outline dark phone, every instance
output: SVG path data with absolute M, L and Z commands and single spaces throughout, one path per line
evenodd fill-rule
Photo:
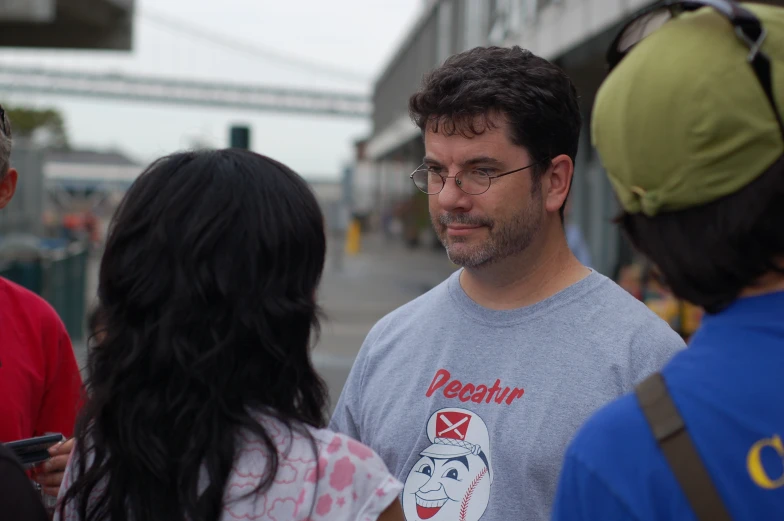
M 51 434 L 42 436 L 5 443 L 4 446 L 13 451 L 16 456 L 24 466 L 31 466 L 45 461 L 50 458 L 48 449 L 56 444 L 66 440 L 62 434 Z

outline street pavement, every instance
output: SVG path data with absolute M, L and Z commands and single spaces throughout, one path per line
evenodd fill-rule
M 331 401 L 330 412 L 338 398 L 351 367 L 365 337 L 376 321 L 395 309 L 431 289 L 445 279 L 455 268 L 448 260 L 443 250 L 426 247 L 407 249 L 399 239 L 385 239 L 378 234 L 363 235 L 361 248 L 358 254 L 350 256 L 343 254 L 343 243 L 339 238 L 330 241 L 327 263 L 319 292 L 319 301 L 325 315 L 321 322 L 321 333 L 312 354 L 315 365 L 328 386 Z M 98 258 L 89 264 L 87 291 L 88 309 L 94 304 L 97 286 Z M 84 342 L 77 342 L 74 346 L 80 366 L 84 367 L 86 348 Z
M 363 237 L 362 249 L 358 255 L 345 257 L 342 262 L 342 269 L 336 269 L 333 248 L 320 290 L 319 300 L 326 313 L 319 342 L 314 348 L 313 359 L 322 376 L 327 382 L 333 407 L 339 396 L 349 371 L 366 335 L 377 321 L 390 312 L 433 288 L 449 276 L 455 268 L 448 260 L 443 250 L 424 247 L 417 249 L 408 249 L 398 240 L 389 243 L 379 236 Z

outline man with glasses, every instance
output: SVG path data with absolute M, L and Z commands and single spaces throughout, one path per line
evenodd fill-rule
M 661 367 L 684 344 L 677 334 L 641 303 L 604 276 L 580 264 L 568 248 L 562 217 L 571 184 L 581 122 L 576 90 L 561 69 L 521 48 L 478 48 L 452 57 L 425 79 L 422 89 L 410 98 L 410 113 L 423 133 L 426 154 L 423 165 L 410 176 L 417 188 L 428 195 L 433 225 L 451 260 L 463 268 L 436 288 L 385 317 L 370 332 L 360 352 L 339 401 L 330 426 L 372 446 L 406 487 L 401 498 L 408 520 L 475 521 L 543 520 L 549 516 L 565 445 L 588 415 Z
M 62 322 L 52 307 L 37 295 L 5 279 L 0 278 L 0 443 L 55 433 L 70 437 L 74 427 L 82 381 L 69 337 Z M 12 142 L 11 124 L 4 110 L 0 106 L 0 210 L 8 204 L 14 195 L 19 174 L 10 164 Z M 73 441 L 69 440 L 50 449 L 51 458 L 35 471 L 35 479 L 49 498 L 57 496 Z
M 607 52 L 611 72 L 599 91 L 593 113 L 593 139 L 624 210 L 618 221 L 636 248 L 649 258 L 674 295 L 704 308 L 706 313 L 688 348 L 630 394 L 603 408 L 582 427 L 567 452 L 553 517 L 554 521 L 755 521 L 784 519 L 784 400 L 781 393 L 784 370 L 784 104 L 784 8 L 734 3 L 724 0 L 662 2 L 632 18 Z

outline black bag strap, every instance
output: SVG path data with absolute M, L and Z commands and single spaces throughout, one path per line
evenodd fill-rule
M 654 373 L 636 387 L 637 399 L 658 444 L 697 518 L 700 521 L 731 521 L 731 518 L 714 484 L 695 447 L 682 418 L 670 396 L 661 373 Z

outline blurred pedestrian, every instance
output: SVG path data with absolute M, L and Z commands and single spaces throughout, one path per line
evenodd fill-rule
M 78 408 L 82 381 L 68 333 L 60 318 L 51 306 L 39 296 L 0 276 L 0 443 L 39 436 L 49 433 L 59 433 L 71 437 Z M 0 105 L 0 210 L 8 205 L 15 192 L 19 174 L 11 165 L 12 127 L 4 110 Z M 57 496 L 68 457 L 74 442 L 69 441 L 51 448 L 52 458 L 36 470 L 35 477 L 45 494 L 52 497 Z
M 324 264 L 326 245 L 323 216 L 309 185 L 289 168 L 269 158 L 239 149 L 178 153 L 156 161 L 134 182 L 116 212 L 101 263 L 99 279 L 98 344 L 88 353 L 87 401 L 76 427 L 77 446 L 69 466 L 56 520 L 123 521 L 346 520 L 403 521 L 398 498 L 401 487 L 372 450 L 342 435 L 323 430 L 328 393 L 310 360 L 309 349 L 318 320 L 316 295 Z
M 593 139 L 624 211 L 618 221 L 636 248 L 648 257 L 673 295 L 703 308 L 706 314 L 688 349 L 639 386 L 636 393 L 606 406 L 586 423 L 568 449 L 553 519 L 557 521 L 755 521 L 781 519 L 784 515 L 784 401 L 780 398 L 784 367 L 784 41 L 784 8 L 723 0 L 662 2 L 635 16 L 619 35 L 608 52 L 611 71 L 598 93 L 593 114 Z
M 564 231 L 564 210 L 573 177 L 581 123 L 577 92 L 570 79 L 556 66 L 522 48 L 477 48 L 451 57 L 428 76 L 409 102 L 410 112 L 424 135 L 425 163 L 410 176 L 418 189 L 427 194 L 431 221 L 452 262 L 462 267 L 439 286 L 380 320 L 370 332 L 354 364 L 330 424 L 333 429 L 350 435 L 377 451 L 397 478 L 405 482 L 403 504 L 407 520 L 476 521 L 544 520 L 549 517 L 565 446 L 583 421 L 600 406 L 631 390 L 634 384 L 658 369 L 685 344 L 666 323 L 608 278 L 582 265 L 570 249 Z
M 564 225 L 567 243 L 570 249 L 579 262 L 584 266 L 591 267 L 592 263 L 592 258 L 590 250 L 582 231 L 580 224 L 574 220 L 571 208 L 571 202 L 569 199 L 566 204 Z

